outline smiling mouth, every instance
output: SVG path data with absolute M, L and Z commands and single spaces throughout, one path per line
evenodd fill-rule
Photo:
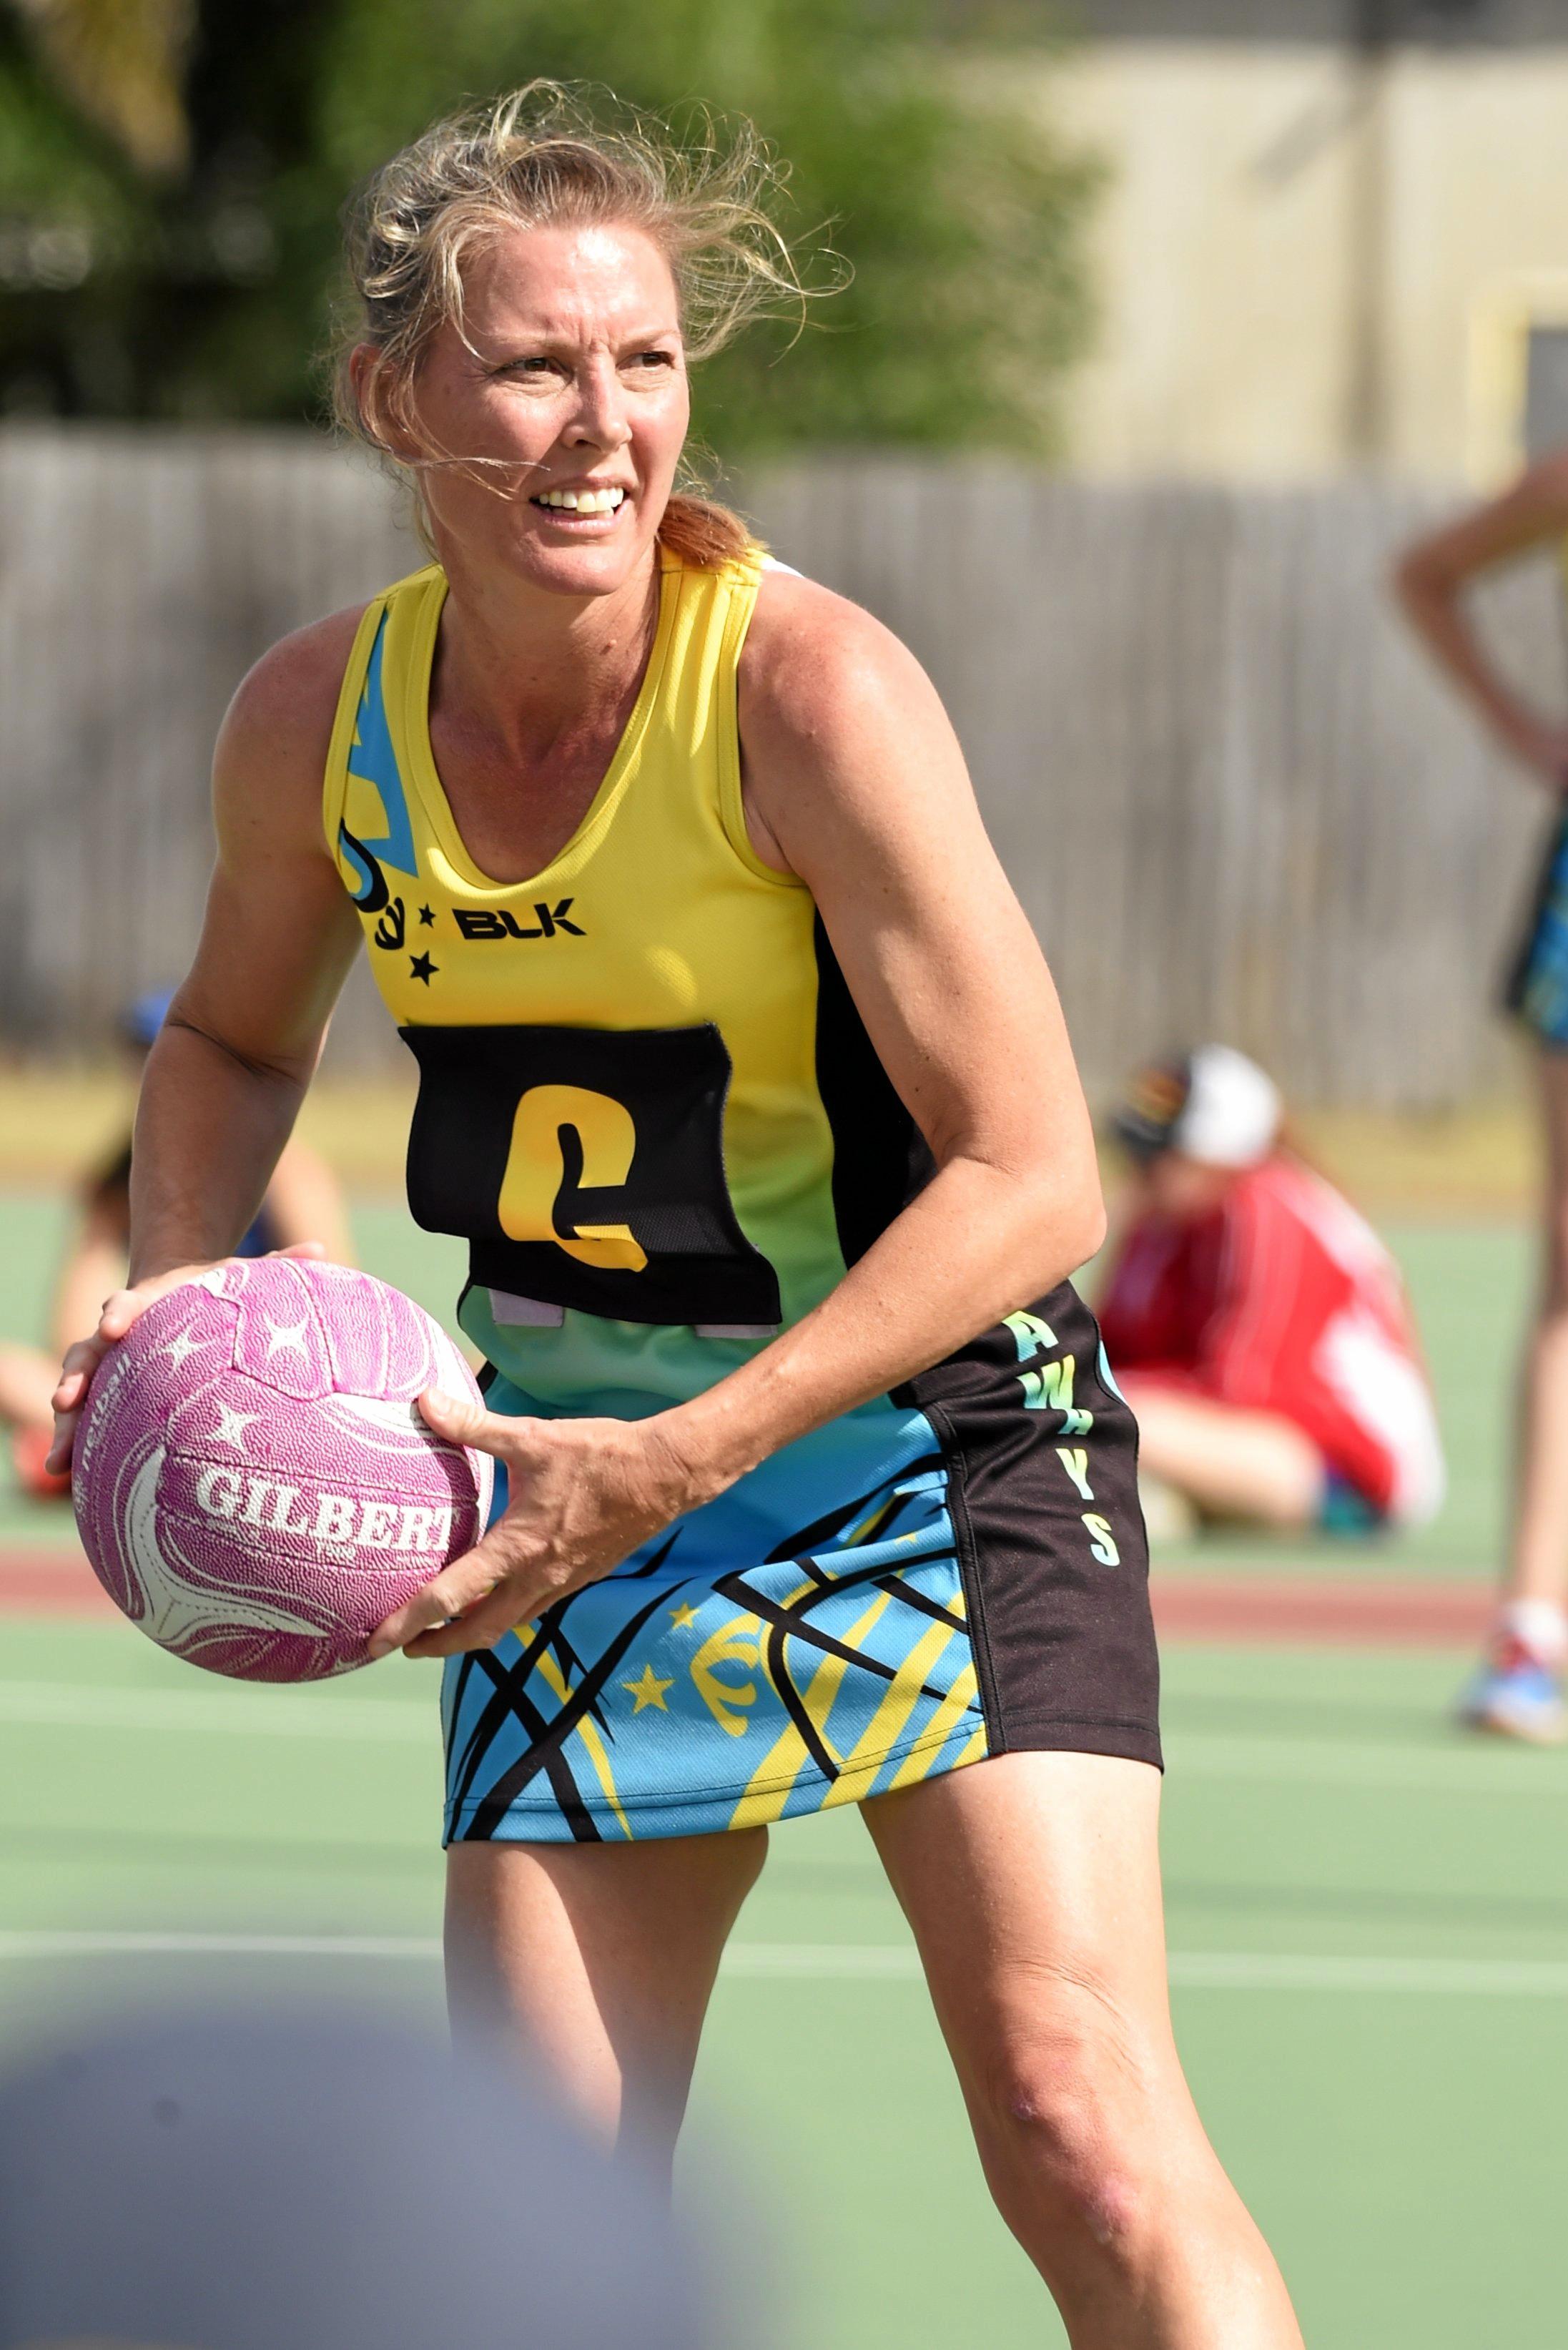
M 601 489 L 548 490 L 531 498 L 529 504 L 558 521 L 576 519 L 589 521 L 611 518 L 622 507 L 628 494 L 622 487 L 606 487 Z

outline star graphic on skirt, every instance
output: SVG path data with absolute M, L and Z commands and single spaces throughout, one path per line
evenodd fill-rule
M 410 975 L 428 986 L 432 976 L 441 968 L 432 963 L 428 952 L 410 958 Z
M 634 1682 L 629 1681 L 620 1685 L 634 1697 L 634 1715 L 639 1714 L 648 1706 L 667 1711 L 665 1694 L 673 1684 L 672 1679 L 660 1679 L 654 1675 L 651 1664 L 647 1663 L 640 1680 Z
M 683 1604 L 670 1611 L 671 1621 L 675 1628 L 685 1630 L 697 1621 L 697 1611 L 689 1605 Z
M 435 917 L 433 910 L 428 904 L 419 908 L 419 920 L 421 926 L 428 927 L 433 926 Z

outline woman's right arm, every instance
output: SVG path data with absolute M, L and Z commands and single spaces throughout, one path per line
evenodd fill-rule
M 1539 546 L 1568 539 L 1568 450 L 1562 450 L 1531 468 L 1502 495 L 1408 546 L 1396 567 L 1395 589 L 1406 616 L 1441 667 L 1511 753 L 1560 790 L 1568 785 L 1568 723 L 1540 713 L 1501 673 L 1473 626 L 1463 594 L 1474 578 Z
M 96 1330 L 68 1348 L 55 1400 L 58 1429 L 51 1461 L 65 1467 L 81 1405 L 97 1363 L 147 1305 L 194 1269 L 223 1259 L 254 1218 L 318 1058 L 332 1008 L 359 942 L 359 924 L 327 850 L 321 824 L 322 783 L 337 700 L 359 616 L 347 612 L 317 624 L 276 646 L 242 684 L 221 729 L 214 761 L 213 804 L 217 852 L 198 952 L 149 1057 L 139 1102 L 132 1167 L 130 1285 L 108 1298 Z

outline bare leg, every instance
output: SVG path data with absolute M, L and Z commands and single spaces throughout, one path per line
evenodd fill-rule
M 456 2034 L 512 2040 L 545 2065 L 571 2106 L 611 2142 L 631 2142 L 667 2176 L 684 2110 L 703 2020 L 724 1942 L 766 1856 L 766 1831 L 759 1830 L 626 1845 L 458 1844 L 449 1851 L 447 1924 L 448 1994 Z
M 1293 1531 L 1316 1523 L 1323 1498 L 1324 1467 L 1316 1447 L 1296 1424 L 1277 1414 L 1243 1409 L 1127 1374 L 1117 1375 L 1138 1421 L 1140 1466 L 1189 1498 L 1204 1514 L 1258 1523 L 1281 1531 Z
M 864 1805 L 866 1821 L 917 1939 L 936 2010 L 968 2104 L 982 2163 L 999 2210 L 1052 2291 L 1075 2350 L 1301 2350 L 1301 2337 L 1274 2262 L 1209 2146 L 1180 2071 L 1168 2021 L 1157 1843 L 1158 1774 L 1146 1764 L 1096 1755 L 1026 1752 L 981 1762 Z
M 1568 1596 L 1568 1053 L 1545 1051 L 1539 1057 L 1546 1149 L 1545 1245 L 1541 1294 L 1522 1361 L 1515 1521 L 1502 1596 L 1508 1600 L 1540 1600 L 1562 1605 Z

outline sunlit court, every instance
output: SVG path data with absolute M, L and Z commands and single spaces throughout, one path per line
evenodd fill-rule
M 1429 1342 L 1456 1478 L 1447 1519 L 1426 1535 L 1347 1560 L 1343 1546 L 1189 1548 L 1156 1568 L 1171 1630 L 1163 1656 L 1169 1773 L 1163 1840 L 1178 2035 L 1206 2123 L 1285 2265 L 1309 2338 L 1437 2350 L 1549 2324 L 1552 2284 L 1539 2248 L 1555 2237 L 1568 2079 L 1568 1757 L 1465 1741 L 1446 1719 L 1485 1605 L 1480 1572 L 1501 1504 L 1503 1378 L 1530 1260 L 1518 1225 L 1500 1217 L 1393 1226 Z M 29 2019 L 84 1986 L 146 1996 L 166 1976 L 283 1990 L 348 1979 L 374 2000 L 440 2012 L 440 1765 L 430 1667 L 401 1663 L 317 1690 L 244 1690 L 197 1678 L 112 1617 L 57 1517 L 8 1500 L 0 1557 L 2 2013 Z M 1064 2337 L 1040 2313 L 1033 2276 L 989 2208 L 909 1940 L 856 1817 L 843 1813 L 782 1829 L 732 1941 L 712 2011 L 692 2116 L 692 2164 L 736 2166 L 757 2203 L 755 2241 L 725 2256 L 764 2282 L 785 2345 L 896 2350 L 973 2331 L 1005 2350 Z M 354 1221 L 366 1263 L 440 1311 L 449 1304 L 450 1258 L 387 1203 L 363 1201 Z M 59 1212 L 45 1194 L 14 1188 L 4 1195 L 4 1305 L 12 1325 L 36 1310 Z

